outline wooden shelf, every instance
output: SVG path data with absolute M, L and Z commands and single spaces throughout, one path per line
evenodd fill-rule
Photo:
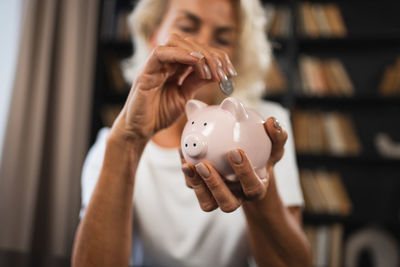
M 364 96 L 357 96 L 345 97 L 323 96 L 320 97 L 316 96 L 312 96 L 296 95 L 295 98 L 295 102 L 300 105 L 307 105 L 320 106 L 331 105 L 342 106 L 344 105 L 353 107 L 364 106 L 373 106 L 380 105 L 378 106 L 391 105 L 396 105 L 400 106 L 400 96 L 391 97 L 371 96 L 366 95 Z
M 349 156 L 343 156 L 325 155 L 315 154 L 297 153 L 297 159 L 300 165 L 307 164 L 322 165 L 326 164 L 343 165 L 360 165 L 364 167 L 364 168 L 368 168 L 373 167 L 378 165 L 383 166 L 381 165 L 388 166 L 400 166 L 400 159 L 392 159 L 381 157 L 377 155 L 371 155 Z
M 303 52 L 319 50 L 325 50 L 327 49 L 332 50 L 355 49 L 374 49 L 378 47 L 383 47 L 387 46 L 397 48 L 400 46 L 400 32 L 399 35 L 380 35 L 376 36 L 358 35 L 353 35 L 348 37 L 342 38 L 318 38 L 298 37 L 298 43 L 299 51 Z
M 103 48 L 113 50 L 117 52 L 121 52 L 126 55 L 128 55 L 132 54 L 133 50 L 133 45 L 132 41 L 128 40 L 102 40 L 101 39 L 100 44 Z
M 128 96 L 128 92 L 125 94 L 114 92 L 107 92 L 104 97 L 107 101 L 108 103 L 113 104 L 119 104 L 123 105 L 125 102 Z
M 323 96 L 307 96 L 299 94 L 294 94 L 292 97 L 292 102 L 300 106 L 313 107 L 324 107 L 328 106 L 333 107 L 347 107 L 351 108 L 377 106 L 400 106 L 400 96 L 387 97 L 383 97 L 378 95 L 357 95 L 349 97 Z M 286 96 L 284 92 L 283 94 L 267 95 L 263 97 L 266 100 L 274 101 L 280 103 L 282 103 Z
M 342 223 L 350 221 L 351 221 L 351 217 L 347 216 L 338 215 L 330 214 L 325 214 L 313 213 L 305 211 L 303 213 L 303 223 L 306 224 L 323 224 Z
M 394 225 L 394 226 L 398 225 L 399 221 L 394 218 L 382 218 L 372 213 L 366 214 L 368 213 L 362 214 L 352 214 L 348 216 L 329 214 L 312 213 L 305 211 L 303 213 L 303 223 L 307 225 L 313 225 L 330 224 L 339 223 L 347 225 L 352 224 L 378 223 L 379 224 Z

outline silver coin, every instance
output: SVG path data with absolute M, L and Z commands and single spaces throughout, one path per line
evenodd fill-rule
M 226 95 L 230 95 L 232 94 L 234 90 L 234 86 L 233 82 L 231 78 L 228 78 L 228 80 L 223 82 L 221 82 L 220 81 L 219 86 L 222 92 Z

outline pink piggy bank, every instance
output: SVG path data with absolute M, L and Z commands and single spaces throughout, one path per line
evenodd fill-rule
M 210 106 L 198 100 L 191 100 L 186 103 L 186 113 L 188 120 L 183 131 L 181 141 L 181 147 L 183 155 L 186 161 L 195 164 L 204 161 L 210 162 L 219 173 L 229 181 L 237 181 L 237 179 L 227 157 L 228 153 L 233 150 L 239 148 L 246 152 L 247 156 L 252 164 L 255 171 L 260 177 L 266 178 L 266 164 L 271 152 L 271 142 L 267 134 L 263 124 L 263 118 L 256 112 L 249 108 L 245 108 L 241 102 L 235 98 L 229 97 L 224 100 L 220 105 L 214 105 Z

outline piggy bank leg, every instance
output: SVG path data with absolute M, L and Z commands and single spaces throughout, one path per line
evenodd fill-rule
M 255 171 L 259 178 L 267 178 L 267 171 L 265 167 L 257 170 L 255 170 Z

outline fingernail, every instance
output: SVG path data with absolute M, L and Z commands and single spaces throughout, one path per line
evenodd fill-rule
M 239 164 L 242 163 L 242 157 L 239 151 L 236 149 L 237 150 L 232 150 L 230 153 L 232 160 L 235 164 Z
M 226 53 L 225 56 L 225 60 L 227 61 L 228 65 L 228 70 L 231 76 L 237 76 L 237 72 L 234 67 L 228 55 Z
M 225 59 L 228 63 L 228 64 L 232 65 L 232 63 L 228 55 L 226 53 L 225 55 Z
M 183 165 L 182 168 L 183 173 L 188 177 L 192 178 L 193 176 L 194 178 L 194 173 L 192 169 L 188 166 L 187 165 Z
M 205 63 L 203 66 L 203 69 L 205 73 L 206 79 L 208 79 L 208 80 L 212 78 L 210 69 L 209 68 Z
M 281 131 L 281 126 L 279 122 L 275 117 L 274 120 L 274 127 L 279 131 Z
M 233 76 L 237 76 L 237 72 L 236 71 L 232 66 L 228 65 L 228 68 L 227 66 L 230 75 Z
M 183 80 L 183 78 L 179 78 L 178 83 L 177 82 L 178 86 L 182 86 L 184 78 Z
M 200 59 L 203 59 L 204 57 L 204 55 L 199 52 L 191 52 L 190 55 L 196 57 Z
M 217 63 L 218 67 L 222 68 L 223 65 L 221 61 L 218 57 L 214 57 Z
M 221 68 L 219 68 L 217 69 L 218 75 L 219 77 L 222 82 L 224 82 L 228 80 L 228 77 L 227 76 Z
M 208 168 L 206 167 L 204 163 L 199 163 L 195 165 L 196 170 L 200 176 L 202 176 L 204 178 L 208 178 L 210 176 L 210 172 Z

